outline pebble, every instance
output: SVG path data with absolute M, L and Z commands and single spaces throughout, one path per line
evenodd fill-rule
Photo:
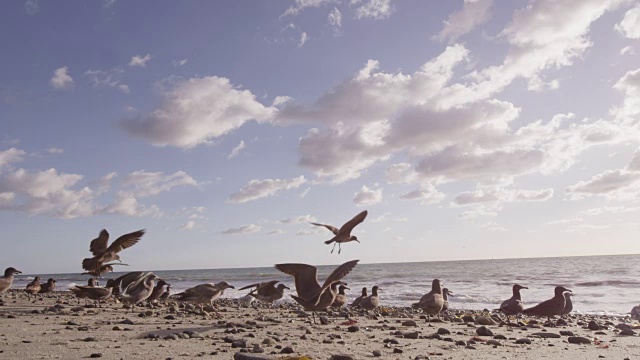
M 102 357 L 102 353 L 93 353 L 88 357 L 93 358 L 100 358 Z
M 448 335 L 452 333 L 448 330 L 449 329 L 444 328 L 439 328 L 437 331 L 438 334 L 443 335 Z
M 336 355 L 332 355 L 330 359 L 331 360 L 353 360 L 357 359 L 352 355 L 340 354 Z
M 406 320 L 401 323 L 402 326 L 410 326 L 414 327 L 418 325 L 417 324 L 414 320 Z
M 574 336 L 574 333 L 572 331 L 564 330 L 565 331 L 560 331 L 560 335 L 565 336 Z
M 381 351 L 377 350 L 374 350 L 372 353 L 374 357 L 381 357 L 382 355 Z
M 591 340 L 585 337 L 580 337 L 574 336 L 568 338 L 568 342 L 574 344 L 591 344 Z
M 634 336 L 637 334 L 634 331 L 628 328 L 627 328 L 625 329 L 624 329 L 619 333 L 620 335 L 629 336 Z
M 356 332 L 360 331 L 360 328 L 359 327 L 354 325 L 355 326 L 349 326 L 347 330 L 350 332 Z
M 246 348 L 246 340 L 242 339 L 237 339 L 239 340 L 233 340 L 231 344 L 232 348 Z
M 405 338 L 412 339 L 418 339 L 419 335 L 419 334 L 417 331 L 415 332 L 404 333 L 403 337 Z
M 255 355 L 247 353 L 237 352 L 234 355 L 233 359 L 236 360 L 271 360 L 274 358 L 259 355 Z
M 493 339 L 486 341 L 486 344 L 490 345 L 499 346 L 503 346 L 501 345 L 503 344 L 498 341 Z
M 494 335 L 492 331 L 490 329 L 485 326 L 482 326 L 476 329 L 476 331 L 477 335 L 482 336 L 492 336 Z
M 403 353 L 403 350 L 398 348 L 394 348 L 393 351 L 393 353 L 399 353 L 397 354 Z
M 561 338 L 561 335 L 559 334 L 548 332 L 539 332 L 537 333 L 533 333 L 532 336 L 537 336 L 543 338 Z
M 599 324 L 594 320 L 591 320 L 588 325 L 588 328 L 591 330 L 600 330 L 601 328 Z
M 516 344 L 531 344 L 531 340 L 527 338 L 521 338 L 516 340 Z
M 282 354 L 290 354 L 294 353 L 294 350 L 290 347 L 284 347 L 281 351 Z
M 497 324 L 492 318 L 486 317 L 477 317 L 474 322 L 475 324 L 482 325 L 497 325 Z
M 270 338 L 265 338 L 262 342 L 262 344 L 270 346 L 272 346 L 276 344 L 276 341 Z

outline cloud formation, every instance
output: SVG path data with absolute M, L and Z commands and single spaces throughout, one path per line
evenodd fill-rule
M 223 231 L 221 233 L 225 235 L 231 235 L 250 234 L 257 233 L 261 230 L 261 226 L 253 224 L 246 224 L 248 225 L 243 225 L 239 227 L 233 227 Z
M 50 85 L 56 89 L 65 89 L 72 88 L 75 83 L 72 77 L 68 73 L 68 66 L 64 66 L 59 68 L 54 71 L 54 76 L 50 80 Z
M 143 56 L 141 55 L 136 55 L 131 58 L 129 64 L 127 64 L 131 67 L 146 67 L 147 62 L 151 60 L 151 58 L 152 58 L 150 54 L 147 54 Z
M 615 27 L 616 30 L 624 36 L 630 39 L 640 39 L 640 4 L 634 8 L 631 9 L 626 12 L 622 21 L 618 23 Z
M 307 181 L 304 176 L 288 179 L 265 179 L 261 180 L 257 179 L 252 180 L 237 192 L 231 195 L 228 200 L 229 203 L 243 203 L 275 195 L 278 192 L 284 190 L 294 189 L 299 187 L 307 182 Z
M 451 14 L 444 22 L 444 26 L 443 28 L 436 37 L 436 39 L 454 41 L 458 38 L 472 31 L 479 25 L 483 24 L 489 20 L 490 16 L 490 10 L 493 4 L 493 0 L 464 0 L 463 8 L 462 9 Z
M 361 206 L 367 206 L 376 204 L 382 201 L 383 195 L 383 191 L 381 188 L 377 189 L 371 189 L 365 185 L 363 185 L 360 191 L 355 193 L 354 196 L 353 201 L 356 205 Z

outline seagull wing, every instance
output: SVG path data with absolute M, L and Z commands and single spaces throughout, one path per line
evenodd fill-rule
M 331 225 L 326 224 L 316 223 L 311 222 L 312 225 L 321 226 L 326 228 L 331 231 L 334 235 L 338 235 L 339 231 L 339 229 Z
M 107 249 L 109 234 L 106 229 L 103 229 L 97 238 L 91 241 L 90 246 L 90 250 L 94 256 L 98 256 L 104 253 Z
M 359 224 L 364 221 L 369 211 L 365 210 L 360 213 L 346 223 L 339 229 L 339 233 L 342 234 L 350 234 L 353 229 L 354 228 Z
M 110 245 L 107 251 L 112 251 L 113 253 L 117 253 L 136 244 L 139 240 L 144 234 L 145 230 L 144 229 L 138 231 L 127 234 L 121 236 Z
M 289 275 L 294 276 L 297 295 L 306 300 L 311 299 L 319 294 L 321 289 L 317 279 L 317 268 L 312 265 L 291 263 L 289 264 L 276 264 L 275 268 L 284 273 Z
M 359 260 L 353 260 L 344 263 L 336 268 L 329 276 L 325 281 L 320 291 L 322 291 L 329 287 L 334 283 L 341 280 L 343 278 L 356 266 Z

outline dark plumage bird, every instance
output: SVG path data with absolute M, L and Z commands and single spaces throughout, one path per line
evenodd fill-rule
M 84 299 L 86 304 L 87 295 L 82 291 L 82 288 L 86 288 L 88 287 L 93 288 L 97 286 L 97 282 L 94 278 L 90 278 L 88 281 L 88 285 L 86 286 L 79 286 L 77 285 L 69 289 L 71 290 L 77 298 L 78 304 L 80 303 L 80 299 Z
M 147 301 L 151 304 L 155 302 L 160 299 L 160 298 L 165 292 L 169 285 L 164 280 L 160 279 L 159 279 L 154 288 L 151 294 L 147 299 Z
M 317 277 L 317 268 L 311 265 L 295 263 L 287 264 L 276 264 L 275 268 L 286 274 L 294 276 L 297 296 L 291 295 L 292 298 L 301 305 L 307 311 L 312 311 L 314 323 L 316 312 L 326 310 L 334 301 L 337 294 L 337 286 L 341 284 L 346 285 L 340 281 L 343 278 L 356 266 L 359 260 L 353 260 L 345 263 L 337 267 L 327 278 L 321 287 L 318 282 Z
M 109 264 L 105 264 L 101 266 L 97 269 L 89 271 L 82 273 L 82 275 L 89 275 L 93 276 L 96 280 L 106 274 L 114 271 L 113 265 L 114 265 L 128 266 L 128 264 L 118 263 L 111 263 Z
M 574 295 L 570 292 L 566 292 L 562 295 L 565 297 L 565 306 L 560 315 L 566 315 L 570 314 L 573 310 L 573 306 L 571 297 Z
M 201 305 L 201 311 L 203 311 L 203 306 L 208 303 L 213 309 L 213 302 L 222 296 L 225 290 L 229 288 L 234 288 L 233 286 L 224 281 L 214 284 L 202 284 L 188 289 L 181 293 L 174 296 L 175 299 L 179 301 L 195 303 Z
M 375 310 L 380 304 L 378 291 L 382 290 L 376 285 L 377 286 L 373 286 L 371 295 L 362 299 L 360 306 L 361 307 L 368 310 Z
M 444 302 L 443 303 L 443 307 L 441 311 L 441 313 L 445 313 L 448 309 L 449 307 L 448 296 L 454 296 L 452 292 L 448 289 L 447 288 L 443 288 L 443 298 Z
M 92 271 L 98 270 L 102 266 L 107 263 L 115 260 L 120 261 L 120 257 L 118 253 L 125 249 L 130 247 L 137 243 L 144 234 L 146 230 L 141 230 L 123 235 L 117 239 L 110 245 L 108 246 L 109 233 L 104 229 L 100 232 L 99 237 L 91 241 L 90 246 L 90 250 L 94 256 L 91 258 L 85 258 L 82 263 L 83 270 Z
M 528 309 L 524 309 L 523 313 L 526 315 L 530 315 L 543 317 L 547 317 L 550 323 L 550 317 L 560 315 L 563 310 L 564 310 L 566 302 L 563 293 L 572 291 L 561 286 L 557 286 L 554 290 L 554 297 Z
M 49 278 L 47 282 L 41 285 L 41 288 L 39 292 L 40 294 L 44 294 L 53 292 L 55 289 L 55 284 L 58 282 L 52 278 Z
M 26 286 L 25 291 L 27 294 L 30 301 L 31 296 L 36 294 L 40 292 L 41 286 L 40 281 L 40 277 L 36 276 L 33 281 L 32 281 Z
M 444 302 L 442 283 L 439 279 L 434 279 L 432 283 L 432 288 L 430 292 L 426 294 L 421 298 L 419 302 L 412 304 L 412 306 L 418 308 L 422 309 L 424 313 L 428 316 L 429 322 L 431 315 L 439 315 L 443 308 Z
M 271 304 L 276 301 L 280 299 L 284 296 L 284 289 L 291 289 L 283 284 L 279 284 L 278 286 L 274 286 L 280 281 L 274 280 L 269 282 L 252 284 L 241 288 L 238 290 L 244 290 L 254 288 L 247 294 L 251 296 L 260 301 Z
M 107 300 L 112 295 L 114 287 L 113 285 L 105 287 L 92 286 L 96 283 L 94 279 L 89 279 L 89 286 L 76 286 L 70 289 L 78 298 L 87 298 L 98 302 L 98 306 L 101 307 L 101 301 Z M 93 284 L 90 282 L 93 281 Z
M 356 307 L 359 306 L 363 299 L 367 297 L 367 288 L 363 286 L 361 295 L 354 300 L 351 305 L 352 307 Z
M 331 253 L 333 252 L 337 243 L 339 247 L 339 255 L 341 251 L 341 243 L 355 241 L 359 242 L 358 238 L 354 235 L 351 235 L 351 231 L 359 224 L 363 222 L 369 212 L 363 211 L 347 222 L 339 229 L 331 225 L 318 223 L 310 223 L 317 226 L 322 226 L 328 229 L 335 235 L 332 239 L 325 241 L 325 244 L 329 244 L 334 243 Z
M 501 312 L 508 316 L 514 316 L 522 313 L 524 309 L 524 305 L 521 298 L 520 290 L 529 288 L 522 286 L 518 284 L 514 284 L 512 290 L 512 297 L 502 302 L 502 303 L 499 309 Z
M 21 274 L 22 272 L 12 267 L 10 267 L 5 270 L 4 275 L 4 276 L 0 278 L 0 294 L 4 294 L 11 286 L 13 282 L 15 273 L 16 274 Z
M 160 300 L 164 300 L 168 299 L 171 293 L 171 285 L 169 284 L 166 289 L 164 293 L 161 295 Z
M 344 285 L 340 285 L 338 288 L 338 293 L 335 298 L 333 303 L 332 303 L 331 307 L 337 308 L 339 309 L 346 305 L 347 301 L 346 295 L 344 290 L 347 289 L 351 290 L 350 289 Z

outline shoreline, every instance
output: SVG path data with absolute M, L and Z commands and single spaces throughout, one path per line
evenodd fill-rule
M 410 308 L 382 307 L 375 316 L 368 316 L 361 310 L 347 308 L 341 311 L 330 311 L 327 325 L 313 324 L 309 313 L 303 313 L 298 305 L 288 303 L 271 310 L 258 303 L 255 308 L 237 300 L 221 299 L 216 302 L 217 311 L 203 312 L 188 304 L 178 304 L 170 300 L 153 309 L 139 306 L 132 313 L 113 301 L 100 308 L 79 306 L 74 296 L 65 291 L 57 291 L 42 300 L 28 301 L 23 291 L 15 288 L 4 295 L 4 305 L 0 306 L 0 358 L 88 358 L 92 356 L 107 359 L 133 358 L 140 359 L 170 359 L 199 357 L 221 359 L 237 358 L 242 359 L 264 359 L 290 356 L 294 358 L 329 359 L 332 355 L 347 354 L 356 359 L 374 357 L 374 350 L 384 358 L 401 359 L 471 359 L 516 358 L 521 359 L 599 357 L 622 359 L 640 356 L 640 343 L 637 335 L 640 324 L 629 317 L 570 314 L 566 319 L 566 325 L 551 327 L 543 325 L 545 320 L 523 317 L 520 324 L 508 323 L 503 315 L 500 320 L 480 311 L 451 310 L 445 321 L 428 323 L 418 311 Z M 590 344 L 569 344 L 571 337 L 578 337 Z

